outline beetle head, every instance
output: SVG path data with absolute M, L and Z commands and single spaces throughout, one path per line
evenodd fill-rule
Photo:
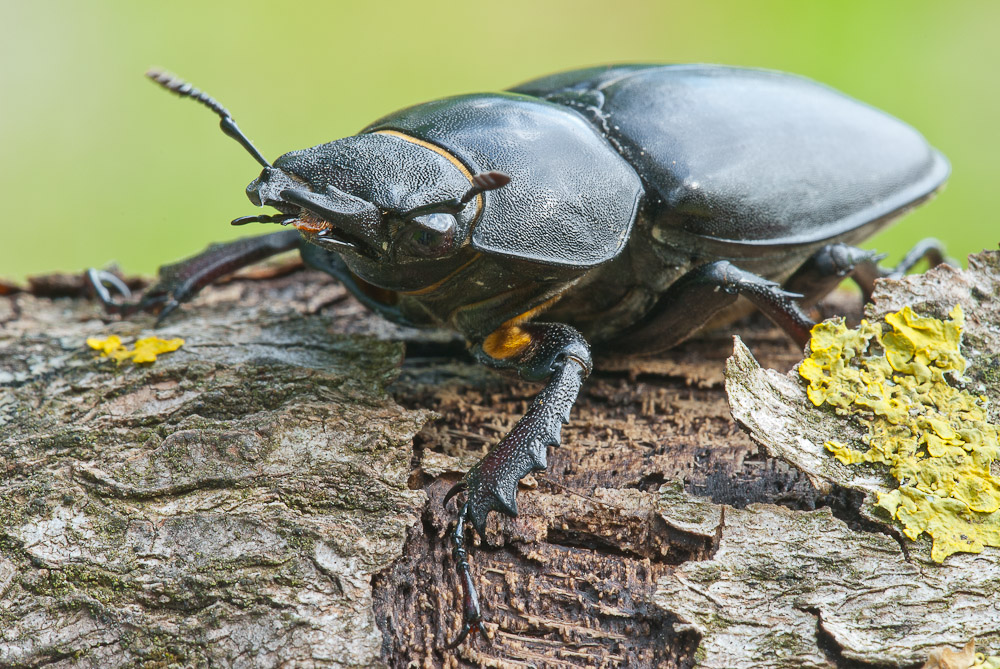
M 241 144 L 265 169 L 247 188 L 248 198 L 258 206 L 274 206 L 281 214 L 242 217 L 233 221 L 234 226 L 254 222 L 294 224 L 309 242 L 340 255 L 353 272 L 371 284 L 391 290 L 415 290 L 429 286 L 454 271 L 468 252 L 470 230 L 483 205 L 482 193 L 506 185 L 510 178 L 498 171 L 472 175 L 457 159 L 438 147 L 389 131 L 364 134 L 285 154 L 271 165 L 237 126 L 228 110 L 208 95 L 171 74 L 155 69 L 146 72 L 149 78 L 170 91 L 203 104 L 220 117 L 221 130 Z
M 414 290 L 430 285 L 465 261 L 471 228 L 482 206 L 482 192 L 506 185 L 510 178 L 496 172 L 472 175 L 447 154 L 432 147 L 408 141 L 390 133 L 373 133 L 350 137 L 281 156 L 247 187 L 247 195 L 255 205 L 276 207 L 283 215 L 237 219 L 238 224 L 250 220 L 291 224 L 298 228 L 309 242 L 339 254 L 351 270 L 369 283 L 392 290 Z

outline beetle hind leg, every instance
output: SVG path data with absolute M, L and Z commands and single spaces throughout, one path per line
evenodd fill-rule
M 545 386 L 535 398 L 525 414 L 515 425 L 467 474 L 446 496 L 445 503 L 456 494 L 466 490 L 467 498 L 458 514 L 456 526 L 451 535 L 454 556 L 463 594 L 463 620 L 460 635 L 448 647 L 457 647 L 472 631 L 481 630 L 482 617 L 465 546 L 464 525 L 469 521 L 481 536 L 485 531 L 487 516 L 493 510 L 512 516 L 517 516 L 516 497 L 518 482 L 530 472 L 547 467 L 547 446 L 560 444 L 562 425 L 569 421 L 569 414 L 583 382 L 592 369 L 589 347 L 580 333 L 567 325 L 551 323 L 504 324 L 472 349 L 479 361 L 493 368 L 515 371 L 526 380 L 545 381 Z
M 943 243 L 934 238 L 925 238 L 919 242 L 905 255 L 903 259 L 887 276 L 891 278 L 899 278 L 907 273 L 923 260 L 927 260 L 930 268 L 941 264 L 956 264 L 954 260 L 948 258 Z
M 131 302 L 131 295 L 112 279 L 112 275 L 92 269 L 88 271 L 88 277 L 100 301 L 107 312 L 126 316 L 139 312 L 158 312 L 157 325 L 161 322 L 182 303 L 189 300 L 203 288 L 218 279 L 235 271 L 280 253 L 298 248 L 302 242 L 300 233 L 296 230 L 285 230 L 275 233 L 211 245 L 199 254 L 173 264 L 162 266 L 159 271 L 159 281 L 139 299 Z M 119 302 L 111 294 L 105 284 L 109 284 L 125 299 Z
M 902 260 L 894 268 L 883 268 L 874 263 L 861 264 L 852 276 L 863 292 L 866 301 L 870 301 L 874 286 L 874 281 L 879 278 L 899 279 L 908 273 L 922 261 L 926 260 L 930 268 L 934 267 L 940 264 L 948 264 L 956 267 L 960 264 L 947 256 L 943 243 L 933 238 L 927 238 L 920 241 L 906 253 Z
M 684 275 L 663 294 L 643 318 L 610 344 L 615 350 L 627 354 L 652 354 L 671 348 L 708 326 L 714 326 L 713 317 L 734 305 L 739 297 L 745 297 L 802 346 L 809 338 L 809 332 L 814 323 L 798 306 L 797 301 L 802 295 L 784 289 L 776 283 L 740 268 L 723 259 L 697 267 Z

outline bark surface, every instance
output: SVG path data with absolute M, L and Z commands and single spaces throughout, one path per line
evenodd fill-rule
M 814 629 L 834 647 L 842 661 L 871 666 L 904 666 L 924 661 L 936 646 L 961 647 L 974 638 L 995 667 L 1000 665 L 1000 548 L 988 547 L 980 554 L 957 553 L 938 563 L 931 559 L 931 542 L 926 533 L 911 542 L 876 504 L 877 495 L 897 488 L 884 465 L 847 466 L 832 457 L 823 445 L 829 440 L 845 442 L 857 450 L 867 450 L 865 429 L 859 420 L 837 416 L 829 407 L 813 407 L 796 372 L 783 373 L 762 369 L 739 339 L 727 366 L 727 386 L 734 417 L 768 453 L 796 466 L 819 488 L 845 490 L 855 494 L 857 513 L 842 523 L 822 511 L 797 515 L 757 506 L 740 513 L 724 531 L 719 552 L 711 560 L 682 567 L 683 576 L 700 587 L 700 594 L 669 586 L 659 594 L 666 606 L 684 601 L 685 617 L 703 636 L 701 651 L 712 660 L 703 666 L 783 666 L 794 657 L 797 666 L 824 666 L 809 644 L 781 642 L 785 631 Z M 969 258 L 969 270 L 959 271 L 945 265 L 898 281 L 880 281 L 865 316 L 874 322 L 908 305 L 923 316 L 945 319 L 956 304 L 966 313 L 961 352 L 969 363 L 960 385 L 987 399 L 989 420 L 996 425 L 1000 411 L 1000 252 L 986 252 Z M 743 624 L 757 625 L 765 619 L 771 630 L 749 642 Z M 1000 475 L 1000 468 L 994 461 L 991 473 Z M 756 574 L 751 587 L 746 572 Z
M 493 516 L 471 557 L 492 641 L 477 640 L 450 654 L 439 650 L 459 627 L 459 593 L 446 535 L 456 509 L 441 504 L 444 493 L 522 414 L 537 388 L 480 369 L 449 334 L 396 329 L 368 314 L 328 277 L 291 266 L 252 274 L 210 289 L 155 331 L 150 317 L 111 321 L 83 294 L 78 277 L 48 277 L 23 290 L 0 290 L 0 666 L 628 666 L 632 667 L 749 666 L 801 667 L 912 666 L 943 642 L 960 647 L 973 635 L 997 653 L 1000 624 L 984 561 L 994 564 L 996 549 L 940 567 L 905 553 L 892 531 L 864 517 L 863 492 L 848 481 L 832 480 L 785 453 L 765 454 L 732 421 L 725 391 L 726 358 L 734 351 L 728 333 L 711 333 L 659 358 L 640 361 L 597 357 L 597 371 L 587 383 L 547 471 L 525 479 L 516 520 Z M 85 347 L 85 338 L 112 334 L 130 342 L 141 336 L 184 337 L 186 345 L 148 365 L 109 362 Z M 787 371 L 802 357 L 780 332 L 756 320 L 736 328 L 764 366 Z M 738 348 L 737 365 L 747 379 L 758 373 Z M 922 291 L 910 280 L 899 290 Z

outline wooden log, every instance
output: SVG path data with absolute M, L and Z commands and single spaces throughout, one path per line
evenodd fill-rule
M 491 637 L 447 653 L 440 650 L 459 625 L 457 584 L 446 535 L 456 508 L 442 506 L 443 493 L 519 418 L 537 387 L 495 375 L 472 362 L 450 334 L 399 329 L 370 316 L 327 276 L 288 267 L 215 285 L 156 330 L 150 317 L 105 319 L 74 277 L 0 295 L 0 666 L 155 666 L 847 666 L 844 640 L 824 623 L 824 600 L 777 598 L 772 617 L 761 612 L 790 574 L 817 574 L 816 591 L 834 580 L 845 598 L 854 582 L 840 578 L 822 549 L 876 553 L 915 579 L 895 539 L 856 522 L 858 494 L 800 472 L 781 458 L 766 455 L 732 422 L 723 377 L 732 346 L 728 333 L 711 333 L 653 360 L 600 358 L 546 471 L 525 480 L 516 519 L 493 517 L 471 557 Z M 149 334 L 185 338 L 185 346 L 145 366 L 100 359 L 84 340 L 111 333 L 128 342 Z M 763 365 L 787 371 L 802 355 L 778 331 L 759 320 L 738 327 Z M 933 645 L 958 639 L 953 628 L 908 647 L 899 644 L 858 658 L 896 667 L 915 663 Z M 719 595 L 710 574 L 727 574 L 730 589 Z M 741 620 L 718 628 L 705 621 Z M 792 554 L 776 552 L 781 537 Z M 743 644 L 752 654 L 729 654 Z

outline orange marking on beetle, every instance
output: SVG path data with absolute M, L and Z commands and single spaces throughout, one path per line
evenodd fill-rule
M 484 352 L 492 358 L 501 360 L 510 358 L 520 354 L 532 343 L 532 336 L 519 326 L 550 306 L 560 298 L 562 294 L 558 294 L 533 308 L 505 322 L 498 328 L 484 339 L 482 346 Z
M 331 228 L 331 224 L 324 219 L 313 216 L 308 216 L 297 219 L 290 224 L 302 232 L 313 234 L 319 233 L 323 230 Z
M 410 291 L 400 291 L 400 294 L 411 296 L 425 295 L 435 291 L 459 273 L 481 257 L 481 253 L 476 253 L 471 259 L 443 278 L 436 282 L 426 287 Z
M 472 180 L 473 174 L 459 159 L 444 148 L 422 139 L 416 138 L 401 132 L 393 130 L 378 130 L 371 134 L 380 134 L 395 137 L 422 147 L 434 152 L 443 157 L 455 166 L 469 181 L 470 185 L 474 185 Z M 478 219 L 484 205 L 483 195 L 479 194 L 476 198 L 476 210 L 472 221 Z
M 547 300 L 523 313 L 505 322 L 504 325 L 513 325 L 527 321 L 548 308 L 562 297 L 561 293 L 551 297 Z
M 531 335 L 515 324 L 508 325 L 504 324 L 484 339 L 482 346 L 484 353 L 495 359 L 502 360 L 510 358 L 520 354 L 531 344 L 532 339 Z

